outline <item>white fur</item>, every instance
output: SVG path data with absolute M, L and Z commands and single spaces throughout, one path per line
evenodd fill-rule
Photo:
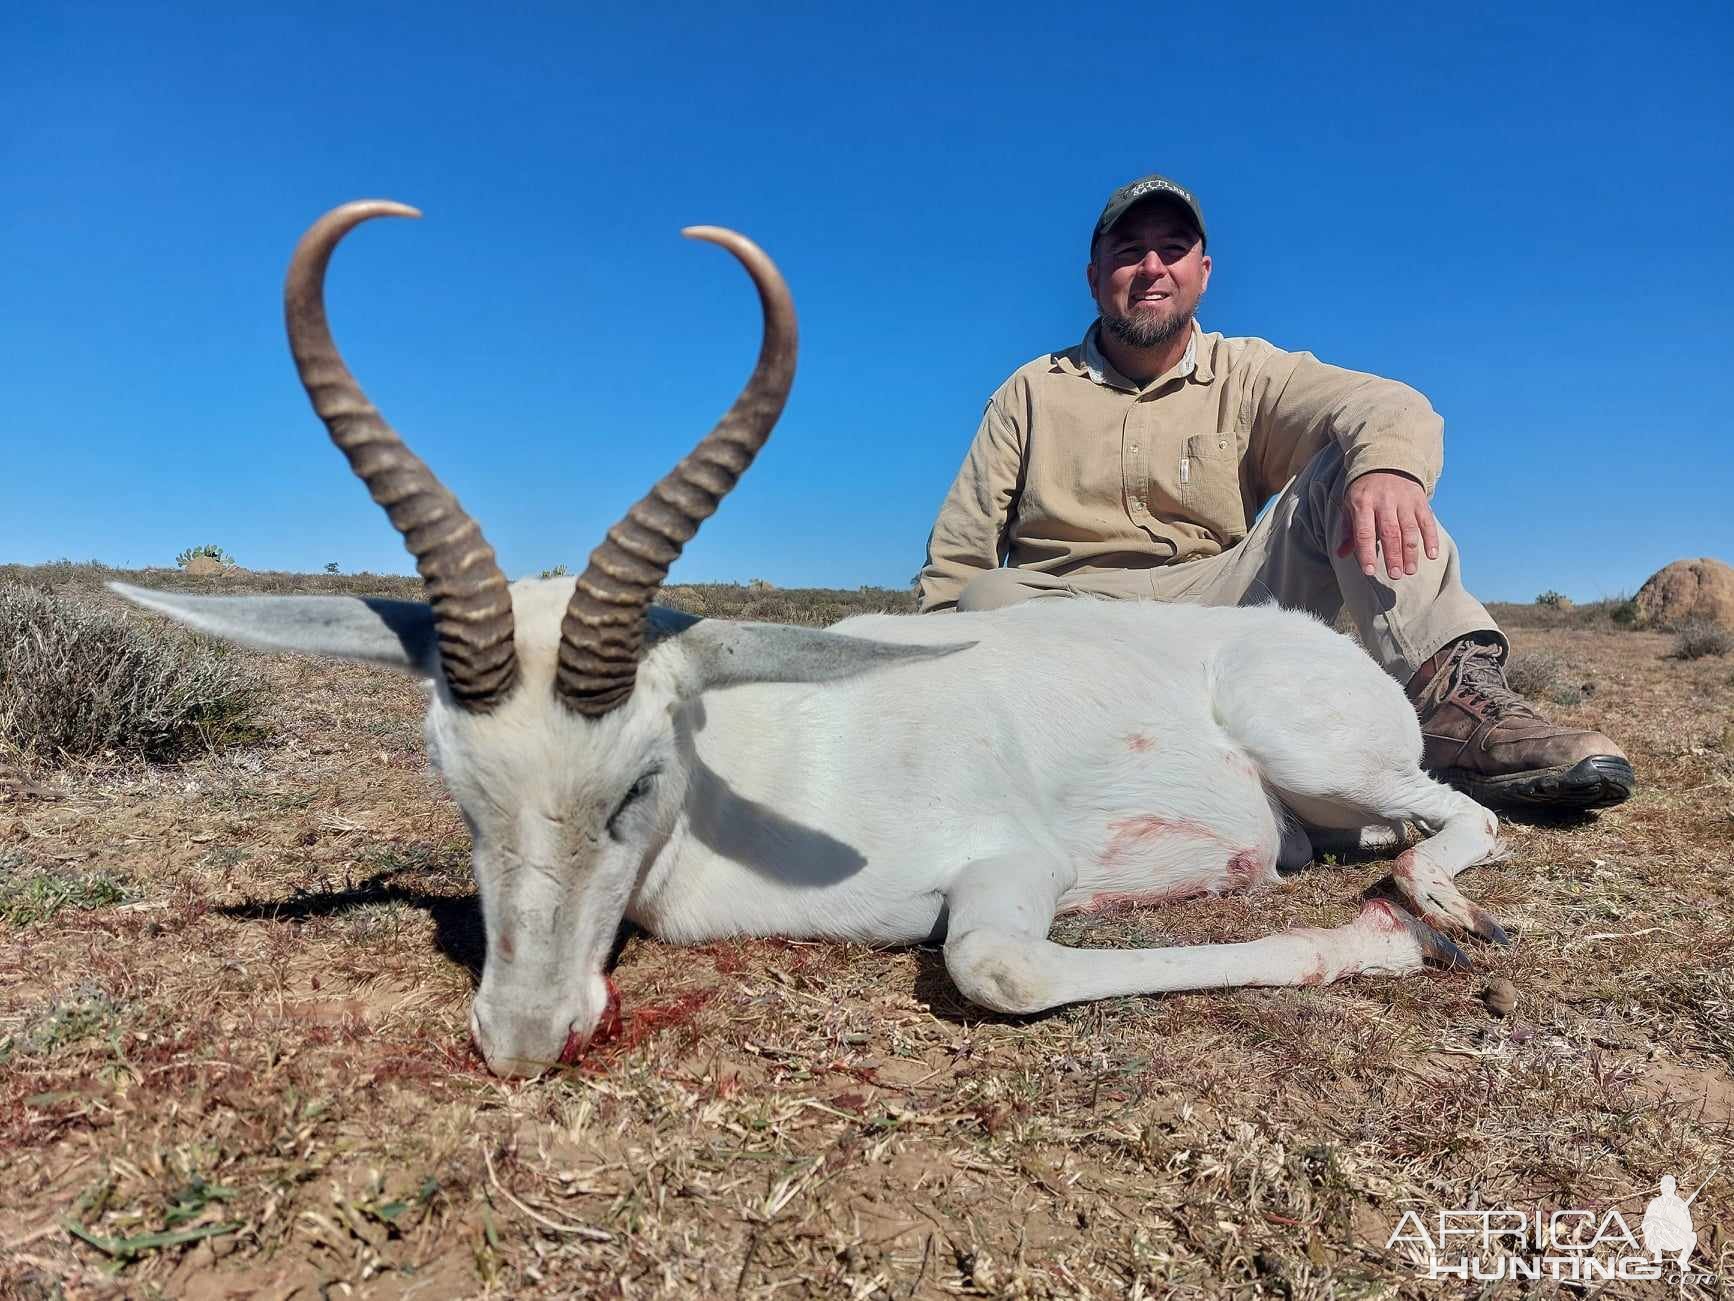
M 863 657 L 853 676 L 706 687 L 746 628 L 707 620 L 654 643 L 627 704 L 598 720 L 573 715 L 553 695 L 555 652 L 570 579 L 513 585 L 521 683 L 493 714 L 464 714 L 437 688 L 425 726 L 430 753 L 470 825 L 490 950 L 471 1023 L 491 1069 L 519 1074 L 556 1059 L 569 1033 L 587 1037 L 605 1011 L 604 964 L 622 916 L 673 942 L 774 935 L 897 944 L 944 938 L 948 969 L 968 997 L 1016 1013 L 1107 995 L 1250 984 L 1316 983 L 1359 972 L 1408 972 L 1450 947 L 1387 903 L 1370 904 L 1353 924 L 1239 944 L 1142 951 L 1066 950 L 1045 940 L 1055 912 L 1271 884 L 1278 864 L 1307 852 L 1286 810 L 1317 826 L 1343 828 L 1415 822 L 1434 835 L 1399 859 L 1398 884 L 1434 923 L 1474 929 L 1483 918 L 1451 884 L 1457 872 L 1493 852 L 1497 822 L 1486 810 L 1421 773 L 1419 725 L 1400 688 L 1356 646 L 1302 613 L 1050 599 L 979 614 L 855 617 L 833 627 L 838 655 Z M 934 657 L 868 666 L 870 645 L 934 647 Z M 278 633 L 242 633 L 201 607 L 196 621 L 226 635 L 269 640 Z M 656 774 L 609 832 L 607 822 L 631 787 Z M 329 653 L 360 653 L 332 633 Z M 366 651 L 378 659 L 378 633 L 368 624 Z M 158 596 L 153 605 L 195 619 Z
M 1197 947 L 1165 953 L 1156 971 L 1145 954 L 1058 952 L 1044 938 L 1054 913 L 1098 900 L 1254 887 L 1274 882 L 1287 791 L 1347 826 L 1411 818 L 1468 834 L 1451 874 L 1492 849 L 1493 816 L 1419 773 L 1419 726 L 1399 687 L 1354 645 L 1301 613 L 1050 600 L 977 615 L 854 617 L 831 631 L 881 642 L 940 646 L 974 640 L 971 649 L 822 684 L 754 683 L 710 691 L 686 689 L 681 637 L 660 642 L 645 659 L 634 696 L 621 712 L 593 723 L 565 716 L 551 696 L 552 634 L 569 592 L 562 582 L 514 588 L 525 686 L 498 719 L 464 720 L 474 735 L 511 730 L 486 752 L 535 757 L 522 774 L 493 773 L 491 787 L 559 807 L 606 773 L 618 788 L 654 754 L 664 763 L 664 797 L 640 830 L 642 857 L 616 856 L 591 876 L 633 876 L 624 914 L 659 937 L 684 943 L 758 934 L 899 944 L 947 936 L 948 963 L 968 995 L 1011 1011 L 1028 1011 L 1110 992 L 1323 979 L 1362 970 L 1416 970 L 1423 956 L 1413 935 L 1360 921 L 1329 936 L 1288 937 L 1219 971 L 1218 950 Z M 581 910 L 585 975 L 599 972 L 619 914 Z M 991 975 L 1009 964 L 1025 969 L 1008 996 Z M 989 882 L 986 906 L 966 888 L 973 873 Z M 1027 904 L 1026 916 L 996 906 L 1003 895 Z

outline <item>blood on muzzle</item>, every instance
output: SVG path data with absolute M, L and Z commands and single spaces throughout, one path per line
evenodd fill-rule
M 619 1035 L 622 1024 L 619 994 L 612 977 L 604 976 L 607 992 L 607 999 L 603 1013 L 594 1030 L 587 1039 L 574 1030 L 570 1031 L 559 1058 L 559 1065 L 573 1065 L 577 1063 L 586 1049 L 607 1043 Z

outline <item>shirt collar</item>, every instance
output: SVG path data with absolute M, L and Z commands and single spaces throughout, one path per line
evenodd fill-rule
M 1141 385 L 1120 373 L 1104 355 L 1099 344 L 1100 322 L 1098 318 L 1087 330 L 1079 350 L 1077 369 L 1096 384 L 1137 393 L 1151 387 L 1158 387 L 1175 378 L 1190 378 L 1202 383 L 1210 383 L 1214 378 L 1207 351 L 1200 349 L 1202 328 L 1193 320 L 1186 351 L 1178 363 L 1166 373 L 1157 377 L 1147 385 Z

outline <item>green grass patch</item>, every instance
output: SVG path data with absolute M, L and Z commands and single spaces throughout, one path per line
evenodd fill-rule
M 90 983 L 83 983 L 53 1001 L 37 1015 L 28 1020 L 19 1032 L 0 1039 L 0 1066 L 15 1057 L 43 1058 L 51 1056 L 66 1048 L 117 1033 L 124 1007 L 104 991 Z
M 0 851 L 0 924 L 19 927 L 46 920 L 66 909 L 85 911 L 110 907 L 126 901 L 130 894 L 127 883 L 118 877 L 102 872 L 69 875 L 25 867 L 17 851 Z

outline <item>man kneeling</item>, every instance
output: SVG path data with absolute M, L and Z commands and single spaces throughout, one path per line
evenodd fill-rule
M 1189 190 L 1152 174 L 1112 194 L 1093 230 L 1087 280 L 1100 314 L 1079 345 L 1023 365 L 997 390 L 933 528 L 918 591 L 922 611 L 990 609 L 1036 597 L 1089 596 L 1236 605 L 1276 602 L 1333 620 L 1346 608 L 1367 651 L 1405 686 L 1422 722 L 1424 768 L 1486 804 L 1590 808 L 1619 803 L 1633 790 L 1634 773 L 1622 750 L 1602 733 L 1556 727 L 1507 687 L 1502 667 L 1509 645 L 1486 610 L 1463 588 L 1456 549 L 1427 504 L 1443 463 L 1443 423 L 1422 395 L 1401 383 L 1328 365 L 1259 340 L 1203 332 L 1193 317 L 1212 270 L 1200 207 Z M 1280 492 L 1272 509 L 1250 525 L 1264 503 Z

